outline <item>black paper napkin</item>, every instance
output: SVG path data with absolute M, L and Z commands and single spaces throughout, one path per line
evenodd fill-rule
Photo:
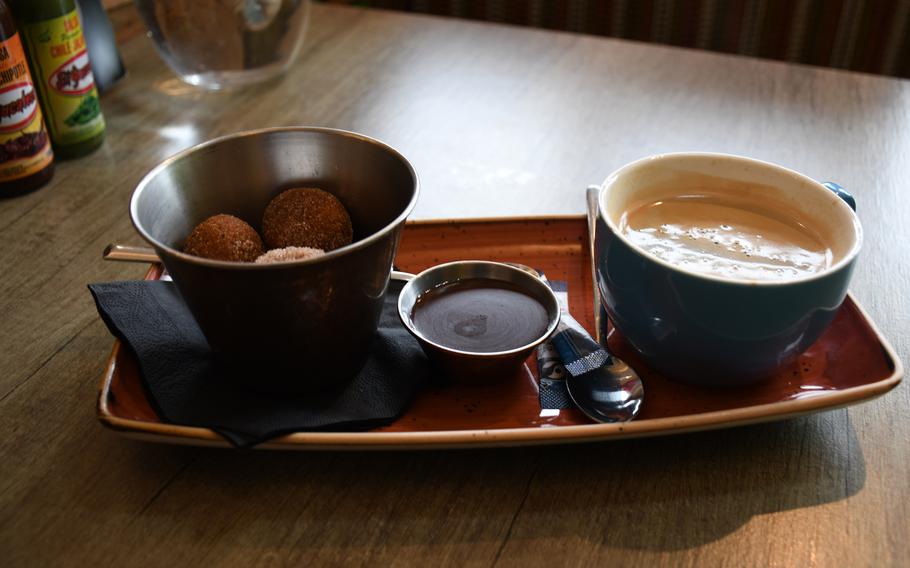
M 419 345 L 401 324 L 397 314 L 397 299 L 403 283 L 395 281 L 390 283 L 377 333 L 367 362 L 356 377 L 337 391 L 308 395 L 274 395 L 255 392 L 230 380 L 214 361 L 208 344 L 173 283 L 161 281 L 124 281 L 89 285 L 99 313 L 108 327 L 136 356 L 142 381 L 152 406 L 161 419 L 170 423 L 211 428 L 237 447 L 248 447 L 277 436 L 296 431 L 339 430 L 364 430 L 390 423 L 402 413 L 416 391 L 428 377 L 429 365 Z M 279 372 L 263 368 L 262 372 Z

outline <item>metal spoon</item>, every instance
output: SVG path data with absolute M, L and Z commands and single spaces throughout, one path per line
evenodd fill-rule
M 589 253 L 591 260 L 595 333 L 595 338 L 601 345 L 606 345 L 607 331 L 607 318 L 601 302 L 597 277 L 597 264 L 595 260 L 595 231 L 598 213 L 598 199 L 600 186 L 592 185 L 586 189 L 586 205 L 589 243 Z
M 606 321 L 600 298 L 594 249 L 596 224 L 598 213 L 598 204 L 599 186 L 589 186 L 586 191 L 586 207 L 588 227 L 589 249 L 592 265 L 592 277 L 594 301 L 594 313 L 597 343 L 601 346 L 604 352 L 610 355 L 608 363 L 601 367 L 597 373 L 589 373 L 589 377 L 576 378 L 572 375 L 566 385 L 570 395 L 578 407 L 591 419 L 602 422 L 628 421 L 634 418 L 639 411 L 644 395 L 643 383 L 637 373 L 623 361 L 614 355 L 610 354 L 607 348 Z
M 643 388 L 640 378 L 626 363 L 612 355 L 594 339 L 569 313 L 565 294 L 556 293 L 561 311 L 560 321 L 550 341 L 559 353 L 566 370 L 566 383 L 567 390 L 574 403 L 583 413 L 596 422 L 610 423 L 632 420 L 638 412 L 643 398 Z M 509 263 L 538 277 L 552 287 L 546 276 L 526 265 Z
M 639 412 L 644 395 L 642 382 L 636 372 L 623 361 L 602 348 L 603 353 L 607 354 L 607 360 L 590 371 L 584 366 L 580 375 L 576 375 L 567 367 L 568 374 L 566 380 L 567 391 L 575 404 L 583 413 L 593 420 L 605 423 L 628 421 L 633 419 Z

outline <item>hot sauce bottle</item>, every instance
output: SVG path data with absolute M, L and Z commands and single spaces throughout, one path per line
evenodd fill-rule
M 24 39 L 32 72 L 36 82 L 54 150 L 59 157 L 69 158 L 84 155 L 96 149 L 103 142 L 105 126 L 75 0 L 13 0 L 12 7 Z
M 10 12 L 4 1 L 0 0 L 0 198 L 17 195 L 37 189 L 47 183 L 53 175 L 53 153 L 39 104 L 37 91 L 30 75 L 23 47 Z

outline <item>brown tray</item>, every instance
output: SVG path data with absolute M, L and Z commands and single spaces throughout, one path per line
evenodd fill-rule
M 532 357 L 518 375 L 484 386 L 454 385 L 423 390 L 399 419 L 388 426 L 365 432 L 297 432 L 263 443 L 258 448 L 285 449 L 408 449 L 498 446 L 564 443 L 671 434 L 728 427 L 781 419 L 855 404 L 883 394 L 898 385 L 904 373 L 899 358 L 855 300 L 849 294 L 830 328 L 797 362 L 761 385 L 733 390 L 704 389 L 671 382 L 650 370 L 615 330 L 608 333 L 609 347 L 641 374 L 646 392 L 640 416 L 630 423 L 594 424 L 576 410 L 540 412 L 536 368 Z M 593 332 L 593 292 L 586 220 L 582 217 L 540 218 L 409 222 L 404 231 L 396 263 L 401 270 L 416 272 L 442 262 L 465 259 L 481 259 L 518 262 L 543 270 L 551 279 L 568 281 L 570 312 Z M 133 357 L 116 340 L 100 386 L 97 410 L 101 424 L 129 437 L 162 442 L 226 447 L 230 445 L 212 430 L 160 422 L 146 398 Z M 146 279 L 159 279 L 162 273 L 160 265 L 152 265 Z

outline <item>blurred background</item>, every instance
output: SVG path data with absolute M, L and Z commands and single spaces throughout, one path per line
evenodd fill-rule
M 559 30 L 665 44 L 886 75 L 910 78 L 910 0 L 323 0 L 332 3 L 421 13 Z M 113 19 L 130 9 L 131 0 L 103 0 Z

